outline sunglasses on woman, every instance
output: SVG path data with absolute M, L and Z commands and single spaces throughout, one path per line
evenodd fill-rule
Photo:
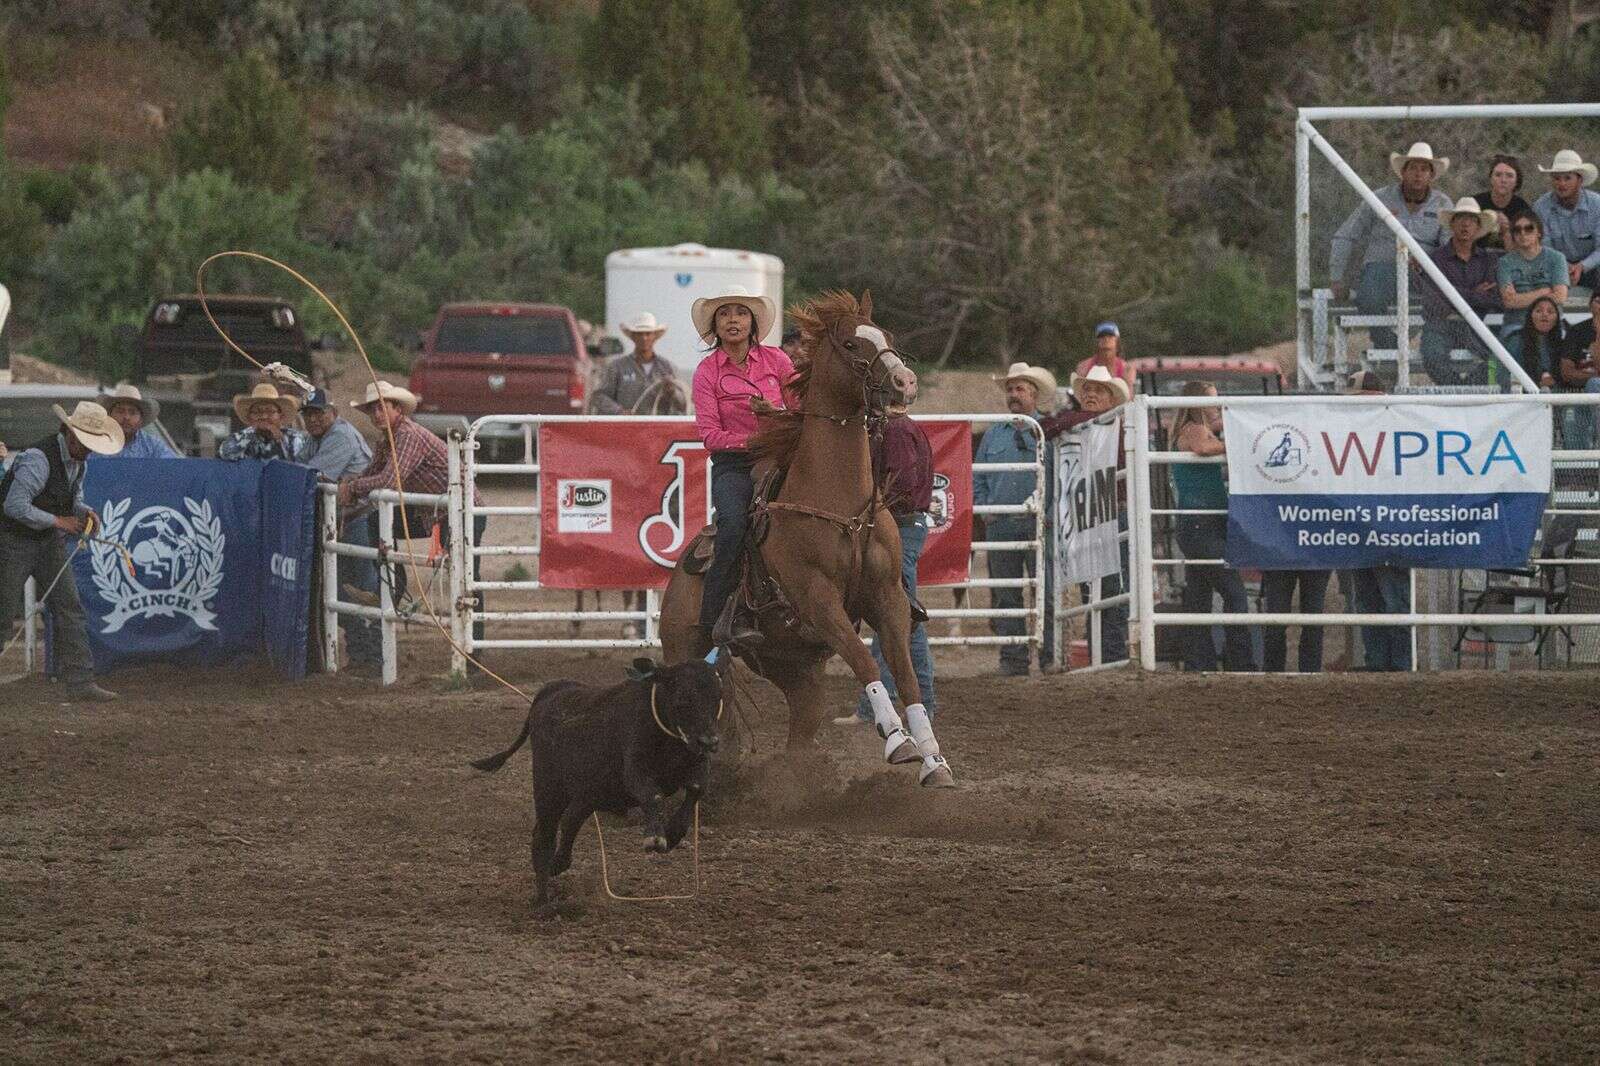
M 1529 224 L 1523 224 L 1512 227 L 1512 232 L 1517 233 L 1528 233 L 1537 232 L 1537 227 Z

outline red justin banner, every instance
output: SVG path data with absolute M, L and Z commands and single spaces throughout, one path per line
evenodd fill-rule
M 541 518 L 540 582 L 547 587 L 573 589 L 618 589 L 663 588 L 687 543 L 709 520 L 709 458 L 691 423 L 629 423 L 598 418 L 591 422 L 546 424 L 540 428 Z M 918 568 L 919 584 L 950 584 L 966 581 L 970 554 L 972 481 L 970 425 L 955 421 L 923 421 L 934 454 L 935 492 L 929 536 Z

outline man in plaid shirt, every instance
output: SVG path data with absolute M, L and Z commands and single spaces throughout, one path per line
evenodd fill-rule
M 406 493 L 445 494 L 448 487 L 448 449 L 444 441 L 409 417 L 415 410 L 419 399 L 407 389 L 382 381 L 368 385 L 365 398 L 350 405 L 365 412 L 381 432 L 371 465 L 361 474 L 339 481 L 338 498 L 342 506 L 362 501 L 374 490 L 395 488 L 397 470 L 400 488 Z M 422 508 L 407 508 L 411 535 L 427 535 L 434 521 L 418 522 L 415 517 Z M 404 595 L 406 587 L 405 568 L 389 568 L 392 589 L 397 600 Z M 481 543 L 487 516 L 475 515 L 473 543 Z M 472 578 L 478 580 L 480 567 L 479 557 L 471 558 Z M 474 639 L 482 638 L 482 622 L 474 623 Z M 441 529 L 443 544 L 448 547 L 448 523 Z M 372 542 L 377 543 L 376 515 L 373 516 Z M 478 611 L 482 609 L 482 593 L 475 593 Z M 396 527 L 396 536 L 404 536 L 405 525 Z M 474 488 L 473 504 L 483 502 Z M 388 437 L 392 433 L 394 446 L 392 455 Z

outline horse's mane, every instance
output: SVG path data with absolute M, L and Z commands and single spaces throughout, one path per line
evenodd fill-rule
M 798 444 L 803 422 L 801 414 L 810 385 L 814 360 L 821 352 L 832 324 L 843 317 L 860 315 L 861 307 L 855 296 L 849 292 L 834 290 L 823 293 L 804 304 L 792 306 L 788 313 L 800 332 L 800 350 L 795 362 L 795 372 L 785 384 L 785 392 L 791 400 L 791 409 L 757 414 L 758 431 L 750 440 L 748 447 L 755 462 L 771 462 L 781 469 L 786 469 Z

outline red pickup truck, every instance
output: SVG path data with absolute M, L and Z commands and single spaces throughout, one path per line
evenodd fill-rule
M 583 412 L 592 365 L 574 315 L 568 308 L 544 304 L 480 302 L 448 304 L 441 308 L 432 326 L 421 334 L 421 352 L 411 368 L 410 389 L 421 398 L 415 419 L 442 436 L 453 428 L 465 429 L 474 419 L 490 414 L 573 414 Z M 478 436 L 488 448 L 523 440 L 522 426 L 489 424 Z

